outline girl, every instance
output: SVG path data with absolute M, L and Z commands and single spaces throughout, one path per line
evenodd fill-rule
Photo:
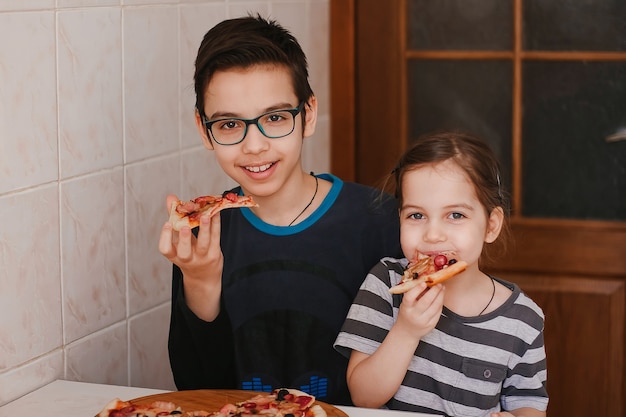
M 462 133 L 442 132 L 421 137 L 404 155 L 393 172 L 399 204 L 401 244 L 405 259 L 384 258 L 371 270 L 359 291 L 335 344 L 336 349 L 350 358 L 347 373 L 348 384 L 354 405 L 377 408 L 384 406 L 394 409 L 460 416 L 544 416 L 547 406 L 545 349 L 543 339 L 544 318 L 542 310 L 514 284 L 485 274 L 478 267 L 485 243 L 492 244 L 506 229 L 507 204 L 501 187 L 498 162 L 490 148 L 480 140 Z M 423 283 L 403 295 L 390 295 L 389 288 L 399 283 L 410 258 L 417 251 L 429 255 L 450 251 L 469 264 L 466 271 L 428 290 Z

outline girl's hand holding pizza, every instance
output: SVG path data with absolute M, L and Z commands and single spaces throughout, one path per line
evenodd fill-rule
M 378 349 L 372 354 L 367 354 L 356 350 L 352 350 L 347 372 L 348 384 L 352 392 L 358 392 L 359 396 L 351 396 L 354 403 L 362 407 L 379 408 L 389 401 L 400 386 L 406 373 L 407 368 L 422 337 L 428 333 L 436 326 L 443 308 L 443 286 L 439 284 L 428 289 L 426 283 L 421 281 L 403 295 L 397 319 Z
M 177 233 L 169 221 L 165 223 L 162 229 L 159 241 L 159 252 L 181 269 L 184 279 L 185 298 L 188 306 L 198 317 L 206 321 L 213 321 L 219 312 L 219 299 L 221 292 L 221 278 L 223 266 L 223 257 L 220 245 L 220 216 L 211 216 L 207 213 L 200 217 L 200 224 L 197 238 L 192 234 L 190 226 L 184 226 Z M 173 203 L 179 200 L 175 195 L 168 195 L 166 201 L 169 210 Z
M 444 300 L 444 287 L 440 284 L 428 288 L 425 282 L 420 282 L 417 286 L 405 293 L 399 309 L 398 319 L 394 326 L 395 327 L 399 326 L 420 339 L 434 328 L 439 320 L 443 308 Z

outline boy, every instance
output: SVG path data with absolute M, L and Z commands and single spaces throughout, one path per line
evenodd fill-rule
M 159 251 L 174 263 L 169 349 L 171 366 L 178 389 L 233 388 L 266 391 L 281 387 L 298 388 L 333 404 L 351 404 L 345 378 L 347 360 L 333 350 L 333 344 L 359 286 L 369 270 L 381 257 L 400 253 L 397 210 L 394 200 L 368 187 L 344 182 L 330 174 L 315 175 L 304 172 L 301 163 L 302 140 L 315 132 L 317 101 L 309 84 L 306 58 L 296 39 L 277 23 L 257 16 L 226 20 L 207 32 L 198 51 L 195 74 L 196 108 L 195 121 L 205 147 L 214 152 L 219 165 L 239 186 L 234 191 L 254 198 L 260 207 L 226 210 L 210 219 L 202 218 L 197 235 L 186 227 L 176 234 L 167 222 L 161 232 Z M 176 196 L 168 196 L 167 207 Z

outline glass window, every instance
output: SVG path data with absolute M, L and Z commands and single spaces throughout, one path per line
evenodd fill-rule
M 523 67 L 524 80 L 523 89 L 523 156 L 522 203 L 524 216 L 537 217 L 613 220 L 626 220 L 626 140 L 614 140 L 621 130 L 626 137 L 626 62 L 552 62 L 538 61 L 525 63 Z
M 622 0 L 524 0 L 523 5 L 523 48 L 527 50 L 533 50 L 556 51 L 560 50 L 571 51 L 626 51 L 626 1 Z
M 409 49 L 468 50 L 478 49 L 487 50 L 510 50 L 513 44 L 512 25 L 512 1 L 494 0 L 407 0 L 409 17 L 407 42 Z
M 409 97 L 409 124 L 408 128 L 410 141 L 429 131 L 440 129 L 460 129 L 481 137 L 488 141 L 498 156 L 503 167 L 503 181 L 509 191 L 511 190 L 511 167 L 512 63 L 508 61 L 494 61 L 414 60 L 409 62 L 408 71 Z

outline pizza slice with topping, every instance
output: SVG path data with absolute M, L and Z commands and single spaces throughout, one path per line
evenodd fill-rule
M 416 286 L 421 282 L 425 282 L 428 288 L 443 282 L 464 271 L 467 267 L 467 262 L 458 260 L 454 252 L 443 252 L 432 255 L 426 255 L 416 251 L 415 255 L 406 268 L 400 283 L 390 288 L 389 292 L 393 294 L 403 294 Z
M 257 207 L 258 205 L 251 196 L 241 196 L 230 192 L 222 196 L 201 196 L 189 201 L 174 201 L 171 205 L 169 222 L 172 224 L 174 230 L 178 231 L 185 226 L 192 228 L 199 226 L 201 217 L 207 213 L 212 216 L 224 209 L 246 207 Z

